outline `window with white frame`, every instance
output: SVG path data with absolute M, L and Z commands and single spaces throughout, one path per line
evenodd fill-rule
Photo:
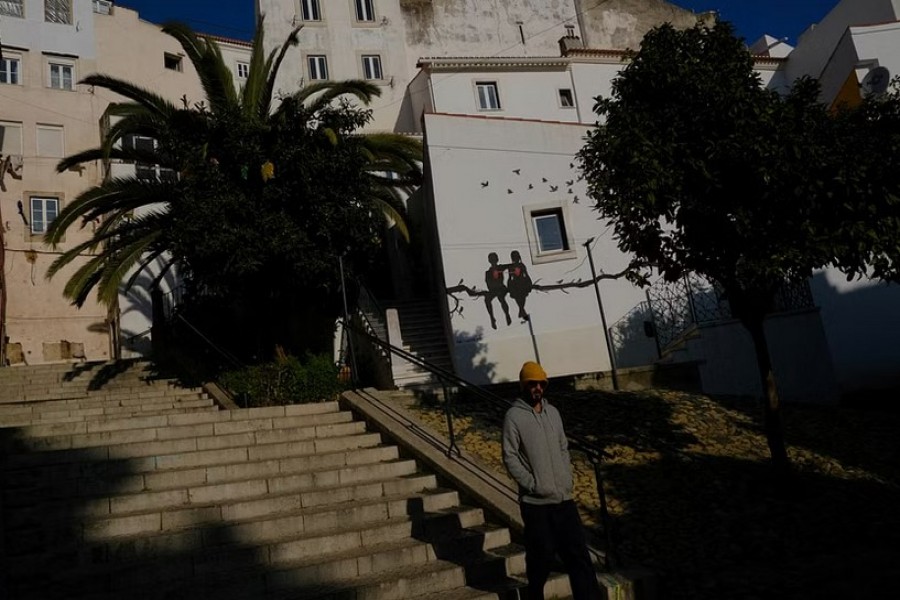
M 0 0 L 0 15 L 22 18 L 24 17 L 24 0 Z
M 93 0 L 93 12 L 97 14 L 106 15 L 111 15 L 113 12 L 113 4 L 112 0 Z
M 67 24 L 72 24 L 72 4 L 71 0 L 44 0 L 45 10 L 45 21 L 50 23 Z
M 362 22 L 373 22 L 375 19 L 373 0 L 355 0 L 356 14 L 356 20 Z
M 238 79 L 245 80 L 248 78 L 249 74 L 250 64 L 246 62 L 240 62 L 240 61 L 236 63 L 236 71 Z
M 382 70 L 381 57 L 378 55 L 362 55 L 362 63 L 364 79 L 369 80 L 379 80 L 383 79 L 383 74 Z
M 21 67 L 21 57 L 9 55 L 7 52 L 0 61 L 0 83 L 5 84 L 12 84 L 16 85 L 21 83 L 20 77 Z
M 49 62 L 49 88 L 65 90 L 74 90 L 74 65 L 70 63 Z
M 309 80 L 328 80 L 328 69 L 326 56 L 322 55 L 310 55 L 307 57 L 309 76 Z
M 36 137 L 37 155 L 42 157 L 61 158 L 65 156 L 64 130 L 63 126 L 38 124 L 36 127 Z
M 541 204 L 522 206 L 529 246 L 533 264 L 539 264 L 570 260 L 576 260 L 578 255 L 570 225 L 571 221 L 566 203 L 549 202 Z
M 480 81 L 476 83 L 476 90 L 479 110 L 500 110 L 500 104 L 498 86 L 496 82 Z
M 23 132 L 22 123 L 16 122 L 0 121 L 0 152 L 4 157 L 12 155 L 17 156 L 22 156 L 22 134 Z
M 319 0 L 301 0 L 301 16 L 303 21 L 320 21 L 321 19 Z
M 180 55 L 168 53 L 164 53 L 164 66 L 167 70 L 171 70 L 181 72 L 183 69 L 183 59 Z
M 30 196 L 30 221 L 31 233 L 36 235 L 46 233 L 48 227 L 57 216 L 59 212 L 59 198 L 50 196 Z

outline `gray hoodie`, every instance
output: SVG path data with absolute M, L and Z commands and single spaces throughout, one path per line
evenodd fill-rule
M 503 460 L 508 472 L 518 484 L 521 501 L 530 504 L 556 504 L 572 498 L 573 482 L 570 457 L 562 422 L 557 409 L 544 400 L 542 410 L 539 414 L 525 401 L 518 398 L 505 415 L 502 440 Z

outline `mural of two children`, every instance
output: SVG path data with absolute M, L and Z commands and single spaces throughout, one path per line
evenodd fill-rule
M 510 255 L 510 263 L 500 264 L 498 254 L 492 251 L 488 256 L 489 267 L 485 273 L 485 282 L 487 289 L 487 293 L 484 297 L 492 328 L 497 330 L 497 325 L 492 302 L 497 299 L 505 316 L 507 325 L 511 325 L 509 306 L 506 300 L 507 294 L 513 299 L 518 307 L 518 318 L 524 321 L 528 320 L 529 316 L 525 309 L 525 302 L 532 289 L 532 281 L 518 251 L 512 251 Z

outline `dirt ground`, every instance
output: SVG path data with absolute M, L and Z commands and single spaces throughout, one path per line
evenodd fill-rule
M 785 432 L 794 472 L 789 486 L 774 482 L 757 404 L 750 399 L 726 398 L 659 390 L 636 393 L 561 391 L 550 389 L 547 397 L 560 409 L 568 432 L 589 438 L 604 448 L 608 455 L 602 469 L 617 547 L 626 565 L 643 565 L 660 574 L 661 598 L 722 599 L 875 599 L 900 597 L 900 413 L 836 407 L 784 407 Z M 454 406 L 456 435 L 459 445 L 501 473 L 500 420 L 504 408 L 459 397 Z M 599 502 L 593 470 L 585 457 L 573 453 L 577 499 L 585 521 L 600 536 Z M 426 425 L 447 434 L 442 405 L 422 398 L 411 408 Z

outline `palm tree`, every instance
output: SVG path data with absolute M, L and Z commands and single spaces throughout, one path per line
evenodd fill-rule
M 79 307 L 96 287 L 100 301 L 113 306 L 126 275 L 133 274 L 126 284 L 129 288 L 144 267 L 159 259 L 166 265 L 154 285 L 174 263 L 184 268 L 182 272 L 198 274 L 185 249 L 193 244 L 183 233 L 186 218 L 197 219 L 190 206 L 200 197 L 237 190 L 245 196 L 248 205 L 259 202 L 270 179 L 294 167 L 295 163 L 275 169 L 275 156 L 283 156 L 291 135 L 326 140 L 337 154 L 358 165 L 356 191 L 344 199 L 358 210 L 382 212 L 407 236 L 403 198 L 421 182 L 422 145 L 416 140 L 395 134 L 360 134 L 357 130 L 368 121 L 369 113 L 363 109 L 381 92 L 374 84 L 358 80 L 315 82 L 287 96 L 275 107 L 275 80 L 286 53 L 298 43 L 299 28 L 295 29 L 280 47 L 265 55 L 263 21 L 260 17 L 253 43 L 248 78 L 239 91 L 216 43 L 177 23 L 167 24 L 162 31 L 178 40 L 199 76 L 206 100 L 191 106 L 179 106 L 147 89 L 120 79 L 101 74 L 89 75 L 81 83 L 111 90 L 129 101 L 112 105 L 107 113 L 117 119 L 104 134 L 101 146 L 64 158 L 57 167 L 60 172 L 87 161 L 119 159 L 154 165 L 170 175 L 149 180 L 137 177 L 111 178 L 77 196 L 49 226 L 45 241 L 55 247 L 62 241 L 66 230 L 78 223 L 100 222 L 90 239 L 65 251 L 48 269 L 48 278 L 86 254 L 91 257 L 70 276 L 63 293 Z M 152 148 L 140 148 L 121 143 L 135 134 L 156 140 Z M 316 233 L 317 245 L 322 246 L 322 234 Z M 213 229 L 221 224 L 209 221 L 206 226 Z

